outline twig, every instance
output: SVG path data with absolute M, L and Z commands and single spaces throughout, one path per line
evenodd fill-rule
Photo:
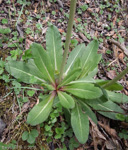
M 128 52 L 127 48 L 123 46 L 118 42 L 113 39 L 112 39 L 107 40 L 111 43 L 115 44 L 117 46 L 122 50 L 123 50 L 126 55 L 128 56 Z

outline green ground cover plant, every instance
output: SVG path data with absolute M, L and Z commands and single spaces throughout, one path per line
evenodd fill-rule
M 20 81 L 29 84 L 37 84 L 43 86 L 44 90 L 42 90 L 44 98 L 39 104 L 35 105 L 29 113 L 27 119 L 27 123 L 33 126 L 40 124 L 45 121 L 48 117 L 52 109 L 52 106 L 56 103 L 60 103 L 63 108 L 67 110 L 69 119 L 74 132 L 79 142 L 83 144 L 87 141 L 89 133 L 89 118 L 91 118 L 94 123 L 97 124 L 97 119 L 95 114 L 92 109 L 105 116 L 112 119 L 117 119 L 116 114 L 124 114 L 124 112 L 116 103 L 128 102 L 128 97 L 123 94 L 114 92 L 123 89 L 122 85 L 116 83 L 124 74 L 128 72 L 128 66 L 124 71 L 111 81 L 97 80 L 92 79 L 96 74 L 98 70 L 97 66 L 101 59 L 101 55 L 97 54 L 98 46 L 98 41 L 94 40 L 89 43 L 87 47 L 83 44 L 78 45 L 68 54 L 70 41 L 74 15 L 76 6 L 76 0 L 71 0 L 71 4 L 70 11 L 68 28 L 67 33 L 64 54 L 61 43 L 61 38 L 60 34 L 58 30 L 54 25 L 50 25 L 47 31 L 46 36 L 46 51 L 40 44 L 34 43 L 31 46 L 32 58 L 25 61 L 8 60 L 5 65 L 5 69 L 13 76 Z M 26 140 L 29 132 L 25 132 L 26 134 L 24 140 Z M 58 130 L 56 128 L 56 132 L 58 135 Z M 35 140 L 35 138 L 32 139 Z

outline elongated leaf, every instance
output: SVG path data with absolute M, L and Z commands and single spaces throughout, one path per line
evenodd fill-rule
M 41 123 L 45 121 L 47 118 L 52 108 L 54 96 L 52 95 L 49 96 L 44 100 L 40 102 L 40 103 L 35 106 L 34 107 L 29 113 L 27 119 L 27 123 L 33 125 L 33 126 Z
M 83 44 L 79 44 L 81 45 L 76 46 L 76 49 L 75 47 L 69 55 L 69 59 L 68 57 L 67 63 L 65 69 L 65 73 L 63 74 L 67 75 L 70 70 L 73 66 L 74 64 L 80 56 L 81 56 L 85 49 L 85 45 Z
M 72 94 L 78 97 L 86 99 L 92 99 L 100 97 L 102 94 L 102 90 L 101 92 L 100 88 L 96 87 L 92 84 L 86 83 L 81 83 L 77 84 L 78 83 L 74 84 L 73 84 L 65 87 L 64 90 L 67 91 L 67 92 Z
M 60 34 L 58 30 L 55 26 L 54 26 L 53 25 L 49 27 L 46 34 L 46 48 L 49 53 L 51 61 L 53 65 L 55 71 L 59 71 L 60 70 L 60 66 L 62 61 L 62 51 L 61 38 Z
M 98 105 L 92 104 L 90 102 L 90 106 L 94 108 L 96 110 L 101 114 L 111 119 L 117 120 L 116 115 L 118 113 L 124 113 L 124 111 L 116 104 L 111 101 L 107 101 L 107 102 L 100 104 L 96 104 Z
M 98 71 L 98 65 L 94 70 L 88 73 L 88 76 L 93 78 L 97 73 Z
M 87 115 L 91 118 L 94 123 L 97 124 L 97 119 L 95 114 L 87 104 L 85 102 L 87 101 L 83 101 L 79 99 L 80 100 L 78 100 L 81 105 L 81 106 L 84 110 L 86 114 Z
M 75 80 L 80 74 L 81 68 L 77 68 L 77 69 L 72 70 L 74 71 L 69 72 L 69 74 L 65 77 L 60 85 L 60 86 L 68 84 L 69 82 Z
M 115 83 L 106 88 L 105 89 L 109 90 L 113 91 L 112 90 L 116 91 L 117 90 L 118 91 L 123 89 L 123 86 L 122 85 L 118 83 Z M 101 86 L 106 84 L 110 81 L 108 80 L 95 80 L 97 84 Z
M 76 137 L 81 144 L 83 144 L 87 141 L 89 133 L 89 122 L 88 118 L 86 114 L 82 112 L 81 107 L 76 104 L 75 108 L 72 110 L 71 115 L 71 124 Z
M 94 70 L 99 62 L 101 58 L 101 55 L 97 54 L 98 46 L 98 42 L 97 40 L 93 40 L 93 41 L 89 43 L 84 52 L 81 59 L 82 63 L 83 70 L 81 74 L 81 77 L 84 77 L 88 75 L 88 73 Z
M 48 54 L 43 48 L 40 44 L 33 43 L 31 47 L 32 50 L 32 54 L 34 58 L 34 61 L 39 70 L 44 74 L 47 79 L 53 83 L 54 83 L 54 74 L 52 65 Z
M 69 82 L 67 85 L 78 83 L 95 83 L 95 81 L 92 77 L 88 76 L 84 78 L 83 78 L 73 81 Z
M 74 99 L 69 95 L 64 92 L 59 91 L 58 94 L 59 99 L 62 106 L 68 109 L 71 108 L 71 109 L 74 108 L 75 104 Z
M 43 74 L 42 74 L 34 64 L 32 60 L 31 62 L 33 63 L 28 62 L 30 63 L 26 63 L 21 61 L 16 61 L 12 60 L 7 63 L 5 65 L 6 70 L 13 76 L 18 79 L 19 79 L 23 82 L 27 83 L 31 83 L 31 78 L 33 77 L 37 80 L 36 83 L 38 83 L 45 82 Z
M 101 59 L 101 55 L 100 54 L 96 54 L 96 56 L 90 60 L 88 60 L 88 61 L 84 67 L 82 68 L 82 72 L 80 77 L 82 78 L 88 76 L 90 72 L 91 72 L 96 68 L 98 64 Z
M 128 96 L 125 95 L 121 93 L 117 93 L 108 91 L 106 91 L 110 100 L 117 103 L 128 103 Z

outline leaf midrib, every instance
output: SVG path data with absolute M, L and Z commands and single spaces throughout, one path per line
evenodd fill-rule
M 80 128 L 81 129 L 82 129 L 81 120 L 80 114 L 78 106 L 77 105 L 78 117 Z M 83 137 L 82 134 L 82 130 L 80 130 L 80 134 L 82 138 Z
M 65 101 L 69 104 L 68 101 L 64 95 L 60 92 L 58 93 L 63 97 Z
M 57 70 L 57 62 L 56 55 L 55 44 L 54 31 L 53 33 L 53 47 L 54 57 L 55 59 L 54 60 L 55 66 L 55 70 Z
M 73 90 L 85 92 L 93 92 L 97 93 L 97 91 L 94 91 L 82 89 L 71 88 L 69 88 L 65 90 Z
M 83 46 L 82 44 L 81 47 L 77 54 L 74 58 L 72 62 L 72 64 L 71 62 L 65 73 L 66 74 L 67 74 L 75 60 L 79 54 Z
M 86 63 L 88 60 L 90 56 L 95 45 L 93 45 L 91 50 L 90 51 L 90 52 L 83 66 L 83 69 L 85 67 Z
M 10 68 L 12 68 L 21 72 L 30 76 L 33 76 L 39 80 L 43 82 L 47 82 L 45 80 L 41 79 L 38 77 L 29 73 L 23 71 L 17 68 L 10 66 Z
M 44 111 L 42 110 L 46 110 L 45 109 L 51 101 L 53 97 L 52 95 L 46 104 L 40 112 L 41 113 L 37 113 L 39 114 L 32 120 L 30 121 L 33 122 L 33 120 L 37 119 L 39 115 Z
M 53 84 L 54 82 L 49 73 L 46 66 L 45 65 L 39 52 L 40 51 L 37 51 L 39 54 L 40 59 L 43 64 L 44 67 L 49 77 L 52 82 Z

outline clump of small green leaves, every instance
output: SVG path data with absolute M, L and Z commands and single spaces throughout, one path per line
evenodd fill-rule
M 0 142 L 0 148 L 1 150 L 6 149 L 15 149 L 16 147 L 16 141 L 12 141 L 12 142 L 8 144 L 4 144 L 3 142 Z
M 127 140 L 128 138 L 128 131 L 127 130 L 123 130 L 119 133 L 119 137 L 122 139 L 123 139 Z
M 91 43 L 90 42 L 86 48 L 84 44 L 77 45 L 69 54 L 67 61 L 66 60 L 70 41 L 71 29 L 72 27 L 68 28 L 67 35 L 67 39 L 65 46 L 65 51 L 63 56 L 63 52 L 61 42 L 61 38 L 60 34 L 58 30 L 55 26 L 51 25 L 48 29 L 46 35 L 46 51 L 40 44 L 34 43 L 31 45 L 32 59 L 28 60 L 28 62 L 12 60 L 8 61 L 5 66 L 7 71 L 13 76 L 21 81 L 25 83 L 32 84 L 37 84 L 43 86 L 45 94 L 43 100 L 39 104 L 35 105 L 29 113 L 27 119 L 27 123 L 33 126 L 37 125 L 45 121 L 48 117 L 52 109 L 53 105 L 56 99 L 68 112 L 69 120 L 76 136 L 79 142 L 83 144 L 87 141 L 89 133 L 89 118 L 91 118 L 93 122 L 97 124 L 97 119 L 95 114 L 91 108 L 95 109 L 99 113 L 109 118 L 113 119 L 117 119 L 116 116 L 117 113 L 125 113 L 116 103 L 128 102 L 128 97 L 122 94 L 113 92 L 114 91 L 118 91 L 124 89 L 119 83 L 115 83 L 119 78 L 114 79 L 111 83 L 109 81 L 99 80 L 94 80 L 93 78 L 96 74 L 98 70 L 97 67 L 98 64 L 101 59 L 101 55 L 97 54 L 98 46 L 98 41 L 94 39 Z M 69 17 L 69 25 L 72 24 L 73 26 L 73 17 Z M 73 0 L 71 1 L 72 7 L 77 2 Z M 58 133 L 60 129 L 56 129 L 56 133 Z M 122 74 L 123 74 L 128 70 L 126 69 Z M 70 12 L 72 14 L 74 10 Z M 32 78 L 34 79 L 32 83 Z
M 33 144 L 35 141 L 36 137 L 38 137 L 38 133 L 39 134 L 37 130 L 35 129 L 34 129 L 29 132 L 27 131 L 23 132 L 22 137 L 22 138 L 23 141 L 27 141 L 28 143 Z

